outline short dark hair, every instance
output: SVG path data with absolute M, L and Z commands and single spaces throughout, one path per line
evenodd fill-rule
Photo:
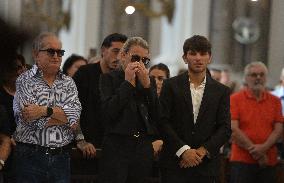
M 167 65 L 163 64 L 164 63 L 161 63 L 151 66 L 150 70 L 149 68 L 149 72 L 150 72 L 155 69 L 161 70 L 165 72 L 166 73 L 166 77 L 169 78 L 170 78 L 170 71 Z
M 88 61 L 87 63 L 87 59 L 86 59 L 82 56 L 74 54 L 71 55 L 71 56 L 67 58 L 64 64 L 62 69 L 64 74 L 67 75 L 68 75 L 67 72 L 68 69 L 71 68 L 74 63 L 79 60 L 84 60 L 86 63 L 87 65 Z
M 186 39 L 184 43 L 183 48 L 184 55 L 186 55 L 188 51 L 203 52 L 208 52 L 211 56 L 211 44 L 206 37 L 199 35 L 195 35 L 190 38 Z
M 104 39 L 102 43 L 101 47 L 105 47 L 107 48 L 111 47 L 112 42 L 120 42 L 125 43 L 127 39 L 127 36 L 123 34 L 118 33 L 115 33 L 111 34 L 104 38 Z

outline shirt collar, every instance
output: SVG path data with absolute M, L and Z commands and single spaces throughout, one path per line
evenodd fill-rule
M 38 76 L 42 77 L 43 75 L 43 73 L 41 69 L 39 68 L 38 67 L 35 63 L 31 69 L 31 75 L 29 76 L 33 77 L 37 75 Z M 56 78 L 64 79 L 64 77 L 66 77 L 60 69 L 59 72 L 57 74 Z
M 247 88 L 244 90 L 244 91 L 247 98 L 253 99 L 256 100 L 256 98 L 253 94 L 251 89 Z M 267 97 L 267 92 L 263 91 L 265 92 L 261 92 L 261 95 L 259 101 L 265 100 Z
M 206 74 L 202 82 L 198 87 L 205 87 L 206 83 L 206 77 L 207 79 Z M 189 82 L 191 85 L 190 78 L 190 77 L 188 77 Z

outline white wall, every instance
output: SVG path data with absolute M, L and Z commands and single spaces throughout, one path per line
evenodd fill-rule
M 0 17 L 7 21 L 16 25 L 19 25 L 20 21 L 21 11 L 21 0 L 0 0 Z
M 156 40 L 150 40 L 153 42 L 159 42 L 159 55 L 153 59 L 152 64 L 156 64 L 160 62 L 164 63 L 168 65 L 171 71 L 171 76 L 175 76 L 180 68 L 187 68 L 182 59 L 182 53 L 183 55 L 182 47 L 185 40 L 186 39 L 196 34 L 204 35 L 204 36 L 208 37 L 209 26 L 210 6 L 210 0 L 176 0 L 176 7 L 174 16 L 173 20 L 171 24 L 168 22 L 166 17 L 161 17 L 161 29 L 156 29 L 156 33 L 153 29 L 149 32 L 152 34 L 159 35 L 151 38 Z
M 69 56 L 74 53 L 87 57 L 89 52 L 89 48 L 94 48 L 100 47 L 98 41 L 99 30 L 100 16 L 100 8 L 101 0 L 72 0 L 72 8 L 71 21 L 70 30 L 62 30 L 59 35 L 59 36 L 62 41 L 63 45 L 63 49 L 67 50 L 65 56 L 63 57 L 63 61 Z

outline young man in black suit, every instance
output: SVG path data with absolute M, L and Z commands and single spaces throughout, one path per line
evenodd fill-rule
M 76 137 L 78 149 L 82 150 L 84 155 L 88 157 L 92 157 L 96 156 L 96 149 L 101 147 L 104 131 L 103 126 L 101 120 L 101 116 L 100 112 L 101 104 L 99 92 L 99 79 L 101 74 L 110 72 L 110 71 L 118 68 L 119 64 L 117 57 L 120 50 L 127 38 L 124 34 L 114 33 L 105 37 L 101 46 L 101 59 L 96 63 L 83 66 L 76 72 L 73 78 L 77 86 L 79 99 L 82 105 L 82 112 L 80 118 L 80 124 L 83 134 L 83 136 L 78 133 Z M 86 143 L 86 141 L 89 142 L 91 143 Z
M 210 183 L 216 181 L 219 170 L 219 148 L 229 139 L 231 132 L 230 124 L 229 95 L 229 88 L 212 79 L 206 71 L 208 65 L 211 61 L 211 43 L 203 36 L 196 35 L 184 41 L 183 50 L 183 60 L 188 66 L 188 72 L 172 78 L 164 82 L 160 97 L 161 107 L 161 113 L 160 126 L 164 142 L 164 146 L 161 155 L 162 183 Z

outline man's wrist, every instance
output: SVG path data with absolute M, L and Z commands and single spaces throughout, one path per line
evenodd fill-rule
M 182 146 L 176 153 L 176 156 L 181 157 L 181 156 L 186 150 L 191 149 L 191 147 L 187 145 Z
M 77 142 L 85 140 L 84 137 L 84 136 L 82 133 L 78 133 L 75 138 L 76 142 Z

